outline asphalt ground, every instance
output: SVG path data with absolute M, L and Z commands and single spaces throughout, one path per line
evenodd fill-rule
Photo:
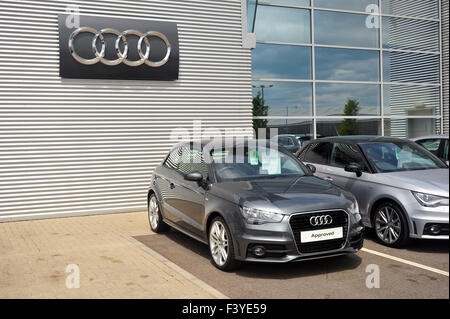
M 134 238 L 225 295 L 232 298 L 330 299 L 348 298 L 353 299 L 379 298 L 432 299 L 449 298 L 449 250 L 448 241 L 422 240 L 412 240 L 406 249 L 394 249 L 378 244 L 372 231 L 367 231 L 363 250 L 356 254 L 324 259 L 282 264 L 247 263 L 240 269 L 229 273 L 220 271 L 211 264 L 207 246 L 175 230 L 166 233 L 138 236 Z M 367 279 L 378 266 L 379 272 L 379 288 L 368 288 L 366 284 Z

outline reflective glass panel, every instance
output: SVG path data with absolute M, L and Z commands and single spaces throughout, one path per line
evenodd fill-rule
M 300 6 L 310 6 L 310 0 L 261 0 L 258 2 L 262 3 L 279 4 L 283 5 Z
M 423 116 L 440 115 L 440 88 L 437 86 L 422 86 L 400 85 L 383 85 L 384 111 L 385 115 Z
M 381 135 L 381 121 L 378 119 L 331 119 L 327 120 L 317 120 L 317 133 L 323 137 L 334 136 L 340 136 L 363 135 Z
M 272 82 L 254 81 L 253 85 L 254 111 L 260 103 L 255 103 L 255 97 L 264 95 L 264 105 L 267 106 L 267 113 L 262 112 L 261 113 L 253 116 L 312 116 L 312 83 L 280 82 Z
M 316 60 L 316 79 L 321 80 L 337 80 L 360 81 L 379 81 L 379 51 L 346 49 L 328 48 L 317 47 L 315 50 Z
M 286 45 L 258 44 L 252 52 L 252 76 L 255 78 L 260 78 L 303 79 L 311 79 L 311 48 L 298 46 Z
M 440 119 L 409 118 L 407 119 L 386 119 L 384 123 L 385 127 L 385 135 L 388 136 L 404 138 L 412 138 L 437 134 L 439 134 L 440 123 Z
M 357 11 L 366 12 L 367 5 L 374 4 L 378 5 L 378 0 L 314 0 L 314 6 L 320 8 L 342 9 L 343 10 Z
M 439 0 L 382 0 L 382 12 L 385 13 L 395 15 L 417 17 L 439 19 Z
M 383 47 L 391 49 L 418 50 L 433 51 L 438 52 L 440 47 L 439 42 L 439 23 L 434 21 L 429 21 L 413 19 L 408 19 L 388 17 L 383 17 L 382 23 L 383 29 L 382 36 L 383 34 Z
M 356 84 L 316 83 L 316 111 L 318 116 L 342 116 L 371 115 L 380 115 L 380 85 Z M 350 100 L 353 103 L 357 103 L 357 108 L 352 105 L 346 108 L 346 107 Z
M 431 54 L 424 54 L 400 52 L 383 52 L 383 66 L 384 82 L 413 82 L 422 83 L 424 82 L 439 83 L 440 79 L 440 62 L 439 55 Z
M 315 43 L 322 44 L 347 46 L 362 47 L 378 47 L 379 43 L 379 36 L 377 28 L 367 28 L 366 23 L 367 15 L 363 14 L 355 14 L 316 10 L 315 13 Z
M 261 5 L 258 5 L 256 17 L 255 29 L 257 40 L 264 41 L 295 43 L 310 43 L 310 10 Z

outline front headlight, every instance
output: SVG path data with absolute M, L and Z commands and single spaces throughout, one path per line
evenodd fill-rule
M 267 223 L 280 223 L 284 216 L 285 215 L 269 211 L 257 209 L 249 207 L 244 206 L 241 208 L 241 212 L 243 216 L 247 223 L 251 224 L 255 224 L 257 225 Z
M 429 207 L 449 206 L 449 198 L 428 194 L 416 192 L 412 192 L 412 193 L 417 200 L 422 206 Z
M 361 220 L 361 216 L 360 214 L 358 202 L 356 200 L 350 205 L 349 209 L 349 213 L 354 217 L 355 221 L 355 222 L 359 222 Z

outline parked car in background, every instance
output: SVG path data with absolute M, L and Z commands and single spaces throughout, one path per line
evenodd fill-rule
M 280 135 L 274 136 L 271 140 L 279 145 L 283 147 L 292 153 L 296 153 L 301 147 L 301 145 L 299 141 L 296 137 L 296 135 L 282 134 Z
M 303 144 L 315 138 L 313 134 L 295 134 L 295 136 L 299 142 L 301 147 L 302 146 L 305 145 Z M 317 138 L 319 138 L 322 136 L 319 134 L 317 134 Z
M 449 166 L 449 135 L 435 135 L 431 136 L 418 137 L 411 140 L 421 145 L 438 157 L 444 161 Z
M 363 227 L 356 199 L 352 194 L 328 182 L 314 176 L 311 170 L 283 148 L 270 148 L 266 145 L 235 144 L 226 146 L 218 145 L 211 149 L 209 142 L 195 143 L 188 142 L 177 145 L 168 155 L 161 165 L 157 167 L 151 180 L 151 185 L 148 195 L 148 215 L 151 229 L 158 233 L 167 231 L 170 226 L 208 245 L 213 263 L 218 269 L 227 270 L 235 268 L 243 261 L 278 263 L 335 256 L 357 252 L 363 246 Z
M 364 224 L 375 229 L 378 238 L 383 244 L 394 247 L 398 247 L 406 244 L 409 238 L 449 239 L 449 169 L 440 159 L 419 145 L 409 140 L 396 138 L 364 136 L 326 138 L 311 141 L 296 154 L 300 160 L 316 166 L 316 175 L 353 193 L 358 200 Z

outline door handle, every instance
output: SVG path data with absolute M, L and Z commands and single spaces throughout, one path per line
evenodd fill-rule
M 170 184 L 170 188 L 173 189 L 175 188 L 175 184 L 171 183 Z
M 333 182 L 334 180 L 334 179 L 328 176 L 324 178 L 325 180 L 329 182 Z

